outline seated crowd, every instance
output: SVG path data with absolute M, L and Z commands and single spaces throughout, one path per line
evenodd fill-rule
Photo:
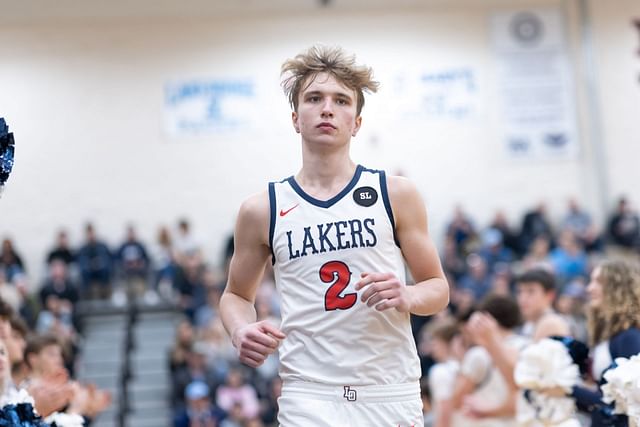
M 57 397 L 46 401 L 56 408 L 38 408 L 44 412 L 66 408 L 90 418 L 107 406 L 109 397 L 99 390 L 73 381 L 73 356 L 78 354 L 81 331 L 74 308 L 79 300 L 111 298 L 116 277 L 131 294 L 163 298 L 174 303 L 185 316 L 176 327 L 175 340 L 167 354 L 173 392 L 168 397 L 173 409 L 175 427 L 190 426 L 196 419 L 204 426 L 240 427 L 277 425 L 277 401 L 280 391 L 277 353 L 256 370 L 238 364 L 236 353 L 218 315 L 218 304 L 225 285 L 226 266 L 233 251 L 232 238 L 226 245 L 224 267 L 216 268 L 207 263 L 187 221 L 182 220 L 175 235 L 166 228 L 159 229 L 157 240 L 150 250 L 137 237 L 131 226 L 122 244 L 114 251 L 98 238 L 92 225 L 85 228 L 85 244 L 73 251 L 63 231 L 47 257 L 49 275 L 35 298 L 27 293 L 25 266 L 10 240 L 5 240 L 0 255 L 0 297 L 7 326 L 2 335 L 12 367 L 13 378 L 4 387 L 26 386 L 38 403 L 38 392 Z M 476 425 L 510 425 L 515 416 L 515 404 L 512 400 L 513 367 L 520 351 L 530 342 L 549 336 L 571 336 L 585 343 L 590 341 L 586 310 L 587 285 L 593 269 L 608 253 L 615 252 L 629 258 L 637 257 L 640 246 L 640 220 L 623 197 L 604 227 L 599 228 L 575 201 L 570 201 L 566 215 L 558 224 L 552 224 L 542 203 L 523 216 L 519 229 L 512 227 L 504 214 L 498 213 L 488 226 L 479 230 L 461 208 L 457 208 L 448 226 L 441 256 L 451 289 L 451 304 L 446 311 L 430 318 L 414 317 L 412 322 L 423 369 L 423 390 L 427 425 L 449 426 Z M 270 318 L 278 324 L 280 309 L 272 271 L 266 272 L 258 293 L 256 310 L 259 320 Z M 40 358 L 39 354 L 50 351 L 56 357 Z

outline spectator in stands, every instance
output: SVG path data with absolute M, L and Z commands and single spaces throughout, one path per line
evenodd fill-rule
M 505 426 L 514 424 L 515 406 L 515 385 L 513 381 L 513 370 L 518 353 L 527 342 L 515 333 L 515 329 L 520 323 L 520 314 L 516 302 L 510 297 L 490 295 L 480 303 L 476 311 L 471 314 L 464 326 L 466 338 L 476 345 L 466 352 L 461 363 L 460 371 L 456 379 L 452 401 L 453 408 L 463 412 L 464 421 L 454 425 L 475 426 Z
M 457 321 L 451 317 L 436 319 L 427 326 L 427 333 L 429 337 L 429 346 L 432 357 L 436 362 L 429 371 L 428 380 L 435 423 L 434 427 L 455 427 L 456 425 L 451 399 L 453 395 L 455 382 L 459 371 L 461 361 L 465 352 L 462 335 Z
M 57 235 L 55 245 L 50 251 L 47 256 L 47 263 L 50 264 L 54 261 L 59 260 L 65 263 L 67 267 L 71 264 L 75 262 L 75 256 L 69 245 L 68 236 L 66 230 L 60 230 Z
M 4 341 L 7 346 L 11 365 L 13 385 L 21 384 L 28 376 L 28 369 L 24 360 L 24 353 L 26 346 L 26 339 L 29 332 L 28 326 L 26 324 L 20 317 L 14 314 L 10 319 L 11 333 Z
M 563 287 L 559 296 L 556 300 L 555 305 L 557 313 L 563 317 L 569 326 L 570 331 L 570 335 L 579 341 L 584 343 L 588 342 L 587 321 L 585 310 L 586 294 L 586 280 L 582 278 L 576 278 Z
M 564 284 L 577 277 L 586 277 L 588 274 L 588 261 L 586 253 L 579 242 L 570 230 L 564 230 L 560 235 L 558 239 L 558 246 L 550 252 L 550 260 L 553 266 L 555 272 L 561 284 Z
M 444 246 L 442 257 L 442 264 L 447 276 L 456 281 L 460 279 L 466 273 L 466 265 L 463 257 L 458 252 L 454 238 L 451 236 L 446 236 Z
M 211 401 L 209 386 L 204 382 L 196 380 L 188 384 L 185 390 L 185 399 L 187 403 L 186 407 L 178 410 L 174 420 L 174 427 L 218 427 L 220 422 L 225 418 L 226 413 L 216 406 Z
M 453 218 L 447 227 L 446 235 L 453 240 L 458 254 L 465 256 L 472 250 L 471 245 L 476 236 L 476 232 L 473 224 L 463 210 L 461 206 L 456 206 L 454 212 Z
M 458 283 L 459 288 L 468 290 L 472 292 L 476 301 L 481 300 L 484 296 L 488 294 L 491 288 L 491 277 L 488 270 L 487 265 L 483 258 L 477 254 L 472 254 L 467 257 L 468 274 L 462 277 Z
M 171 237 L 168 228 L 163 226 L 159 228 L 156 239 L 156 243 L 152 251 L 152 257 L 154 264 L 154 269 L 155 273 L 154 280 L 155 289 L 167 300 L 171 300 L 175 273 L 175 263 L 174 254 Z
M 200 247 L 192 233 L 189 221 L 183 218 L 178 223 L 178 233 L 174 241 L 174 254 L 177 264 L 182 265 L 185 261 L 186 257 L 196 255 L 200 256 Z
M 488 228 L 496 229 L 501 233 L 503 245 L 513 253 L 517 255 L 521 255 L 520 250 L 519 239 L 518 235 L 512 228 L 509 224 L 506 216 L 503 211 L 498 211 L 495 215 Z
M 205 346 L 198 342 L 196 342 L 191 350 L 187 353 L 186 362 L 186 366 L 177 368 L 172 376 L 172 381 L 173 399 L 174 407 L 183 407 L 185 403 L 184 400 L 184 393 L 187 385 L 196 380 L 206 383 L 212 392 L 215 393 L 221 381 L 216 372 L 207 365 L 207 354 Z
M 20 256 L 15 249 L 12 240 L 8 238 L 5 238 L 0 249 L 0 268 L 4 269 L 6 276 L 10 282 L 14 280 L 14 277 L 20 274 L 25 274 L 26 270 L 23 262 Z
M 39 293 L 39 298 L 41 306 L 45 308 L 48 297 L 54 295 L 65 304 L 72 314 L 75 312 L 75 307 L 79 300 L 79 293 L 76 285 L 69 277 L 67 264 L 62 259 L 52 259 L 49 270 L 49 276 L 42 286 Z
M 260 402 L 261 410 L 260 410 L 263 423 L 269 426 L 277 426 L 278 402 L 278 398 L 280 397 L 282 388 L 282 380 L 277 376 L 269 382 L 268 392 L 261 398 Z
M 487 228 L 482 234 L 481 246 L 479 254 L 485 262 L 490 273 L 491 274 L 495 273 L 497 264 L 510 264 L 514 259 L 514 254 L 511 250 L 504 246 L 502 238 L 502 234 L 498 229 L 492 228 Z
M 18 288 L 15 284 L 10 282 L 5 272 L 4 268 L 0 267 L 0 298 L 10 305 L 14 311 L 19 311 L 22 306 L 24 301 L 23 294 Z
M 517 300 L 520 311 L 525 322 L 519 334 L 536 341 L 549 336 L 570 336 L 570 329 L 565 319 L 554 312 L 553 305 L 556 295 L 556 281 L 554 275 L 545 269 L 532 269 L 517 277 Z
M 119 268 L 125 281 L 127 290 L 130 296 L 141 296 L 146 289 L 147 278 L 149 271 L 149 259 L 145 245 L 139 241 L 134 227 L 130 224 L 127 228 L 126 239 L 119 248 L 116 255 Z
M 533 241 L 540 236 L 544 236 L 552 243 L 553 235 L 552 228 L 547 217 L 546 206 L 544 202 L 540 202 L 534 209 L 526 213 L 523 218 L 521 230 L 519 238 L 521 247 L 521 253 L 527 253 Z
M 513 294 L 512 277 L 511 267 L 509 263 L 497 263 L 494 268 L 494 272 L 491 278 L 491 293 L 504 296 L 508 296 Z
M 183 259 L 183 263 L 177 268 L 174 284 L 179 293 L 180 298 L 179 305 L 187 316 L 193 321 L 195 313 L 198 309 L 206 304 L 206 290 L 204 282 L 205 277 L 206 267 L 201 258 L 200 254 L 196 252 L 188 255 Z
M 47 297 L 45 305 L 38 315 L 36 327 L 36 332 L 40 334 L 50 334 L 58 338 L 60 346 L 64 350 L 65 358 L 65 367 L 73 376 L 74 368 L 74 361 L 77 350 L 77 343 L 78 337 L 73 324 L 72 315 L 72 307 L 67 301 L 62 300 L 53 294 Z
M 535 238 L 524 257 L 518 264 L 516 268 L 518 273 L 522 273 L 531 269 L 537 268 L 541 268 L 553 271 L 554 268 L 550 256 L 550 247 L 551 243 L 549 238 L 543 235 Z
M 216 393 L 216 404 L 225 411 L 231 411 L 235 403 L 239 404 L 242 414 L 245 419 L 250 419 L 256 417 L 259 413 L 260 407 L 256 391 L 252 385 L 246 383 L 243 373 L 239 368 L 231 368 L 228 373 L 226 383 L 219 387 Z
M 629 358 L 640 353 L 640 280 L 640 267 L 637 260 L 630 261 L 620 260 L 606 260 L 593 269 L 587 290 L 589 297 L 589 319 L 588 326 L 592 358 L 591 369 L 592 377 L 602 386 L 606 381 L 603 373 L 615 366 L 612 362 L 619 358 Z M 590 413 L 592 427 L 617 426 L 626 426 L 628 421 L 626 415 L 617 415 L 612 404 L 607 405 L 602 399 L 601 387 L 593 388 L 575 385 L 571 394 L 580 410 Z
M 99 298 L 104 299 L 109 298 L 111 294 L 112 264 L 112 255 L 106 244 L 99 240 L 96 235 L 93 225 L 89 223 L 85 227 L 86 241 L 78 252 L 77 258 L 83 281 L 83 291 L 86 296 L 94 299 Z
M 598 251 L 602 251 L 602 240 L 600 235 L 589 214 L 581 208 L 575 199 L 571 198 L 568 202 L 568 208 L 567 213 L 562 221 L 561 226 L 562 231 L 568 230 L 577 238 L 580 244 L 584 247 L 587 252 Z
M 187 358 L 193 347 L 195 336 L 195 332 L 191 323 L 186 319 L 182 319 L 178 325 L 175 336 L 175 340 L 173 345 L 169 352 L 169 368 L 171 373 L 174 374 L 179 369 L 187 368 Z
M 225 330 L 220 318 L 216 317 L 211 319 L 209 323 L 198 330 L 198 342 L 206 358 L 206 364 L 208 368 L 212 370 L 215 375 L 217 382 L 222 383 L 226 378 L 231 365 L 237 358 L 235 349 L 232 344 L 231 340 Z
M 84 386 L 75 381 L 70 381 L 68 374 L 63 365 L 62 347 L 56 337 L 51 335 L 43 335 L 31 338 L 27 343 L 25 351 L 25 360 L 30 370 L 30 375 L 28 381 L 28 390 L 34 397 L 43 390 L 52 389 L 57 390 L 67 398 L 63 405 L 52 409 L 51 411 L 63 411 L 66 407 L 66 412 L 80 414 L 90 420 L 103 411 L 112 403 L 110 394 L 93 386 Z M 43 413 L 38 407 L 38 403 L 36 399 L 36 408 L 39 413 Z M 50 405 L 48 401 L 42 404 Z
M 632 209 L 631 205 L 625 197 L 619 199 L 616 210 L 610 217 L 608 228 L 609 237 L 612 244 L 624 250 L 628 250 L 637 249 L 640 238 L 640 219 L 636 211 Z
M 194 320 L 195 326 L 199 328 L 206 327 L 210 322 L 218 317 L 218 308 L 223 289 L 218 286 L 207 286 L 206 289 L 207 299 L 207 303 L 197 309 L 195 313 Z

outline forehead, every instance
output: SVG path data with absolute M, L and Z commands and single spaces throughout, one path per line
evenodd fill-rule
M 333 75 L 329 73 L 323 72 L 308 77 L 302 86 L 301 95 L 311 92 L 316 92 L 340 94 L 346 95 L 355 98 L 356 94 L 355 90 L 348 87 Z
M 533 281 L 528 281 L 530 282 L 519 282 L 517 285 L 518 289 L 525 290 L 530 292 L 534 292 L 538 290 L 542 292 L 546 292 L 544 287 L 541 283 Z

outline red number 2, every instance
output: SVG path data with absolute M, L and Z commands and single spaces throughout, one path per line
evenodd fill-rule
M 339 295 L 345 290 L 349 283 L 351 278 L 351 272 L 346 264 L 340 261 L 331 261 L 324 264 L 320 269 L 320 279 L 325 283 L 332 283 L 325 294 L 325 311 L 338 310 L 345 310 L 351 308 L 357 301 L 357 293 L 350 293 L 343 295 Z

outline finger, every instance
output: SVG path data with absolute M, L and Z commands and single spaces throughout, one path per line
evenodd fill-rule
M 261 353 L 256 351 L 250 350 L 246 350 L 241 353 L 242 357 L 246 357 L 258 362 L 261 362 L 265 360 L 267 355 Z
M 387 280 L 395 276 L 391 273 L 373 273 L 365 272 L 361 274 L 361 280 L 355 284 L 355 290 L 359 290 L 370 284 Z
M 268 333 L 278 339 L 282 339 L 286 338 L 286 336 L 281 330 L 269 323 L 265 322 L 262 326 L 263 331 Z
M 383 301 L 374 308 L 379 311 L 383 311 L 391 308 L 395 308 L 400 306 L 400 299 L 398 298 L 394 298 L 392 299 L 388 299 Z
M 396 291 L 391 289 L 387 289 L 376 293 L 370 298 L 367 300 L 367 304 L 370 308 L 371 307 L 375 305 L 384 300 L 389 300 L 397 296 L 397 292 Z
M 279 344 L 279 341 L 271 336 L 266 334 L 256 330 L 256 332 L 248 334 L 246 338 L 248 339 L 240 343 L 242 347 L 251 342 L 253 342 L 269 347 L 276 349 Z
M 367 301 L 370 297 L 376 293 L 380 292 L 394 288 L 395 282 L 391 281 L 380 281 L 368 287 L 363 293 L 361 297 L 362 302 Z
M 258 343 L 253 342 L 249 342 L 246 346 L 243 347 L 243 350 L 253 351 L 261 354 L 266 356 L 274 352 L 275 348 L 265 346 Z
M 244 354 L 239 358 L 241 362 L 246 364 L 252 367 L 257 367 L 261 365 L 265 359 L 260 355 L 256 353 L 249 352 L 249 353 Z

